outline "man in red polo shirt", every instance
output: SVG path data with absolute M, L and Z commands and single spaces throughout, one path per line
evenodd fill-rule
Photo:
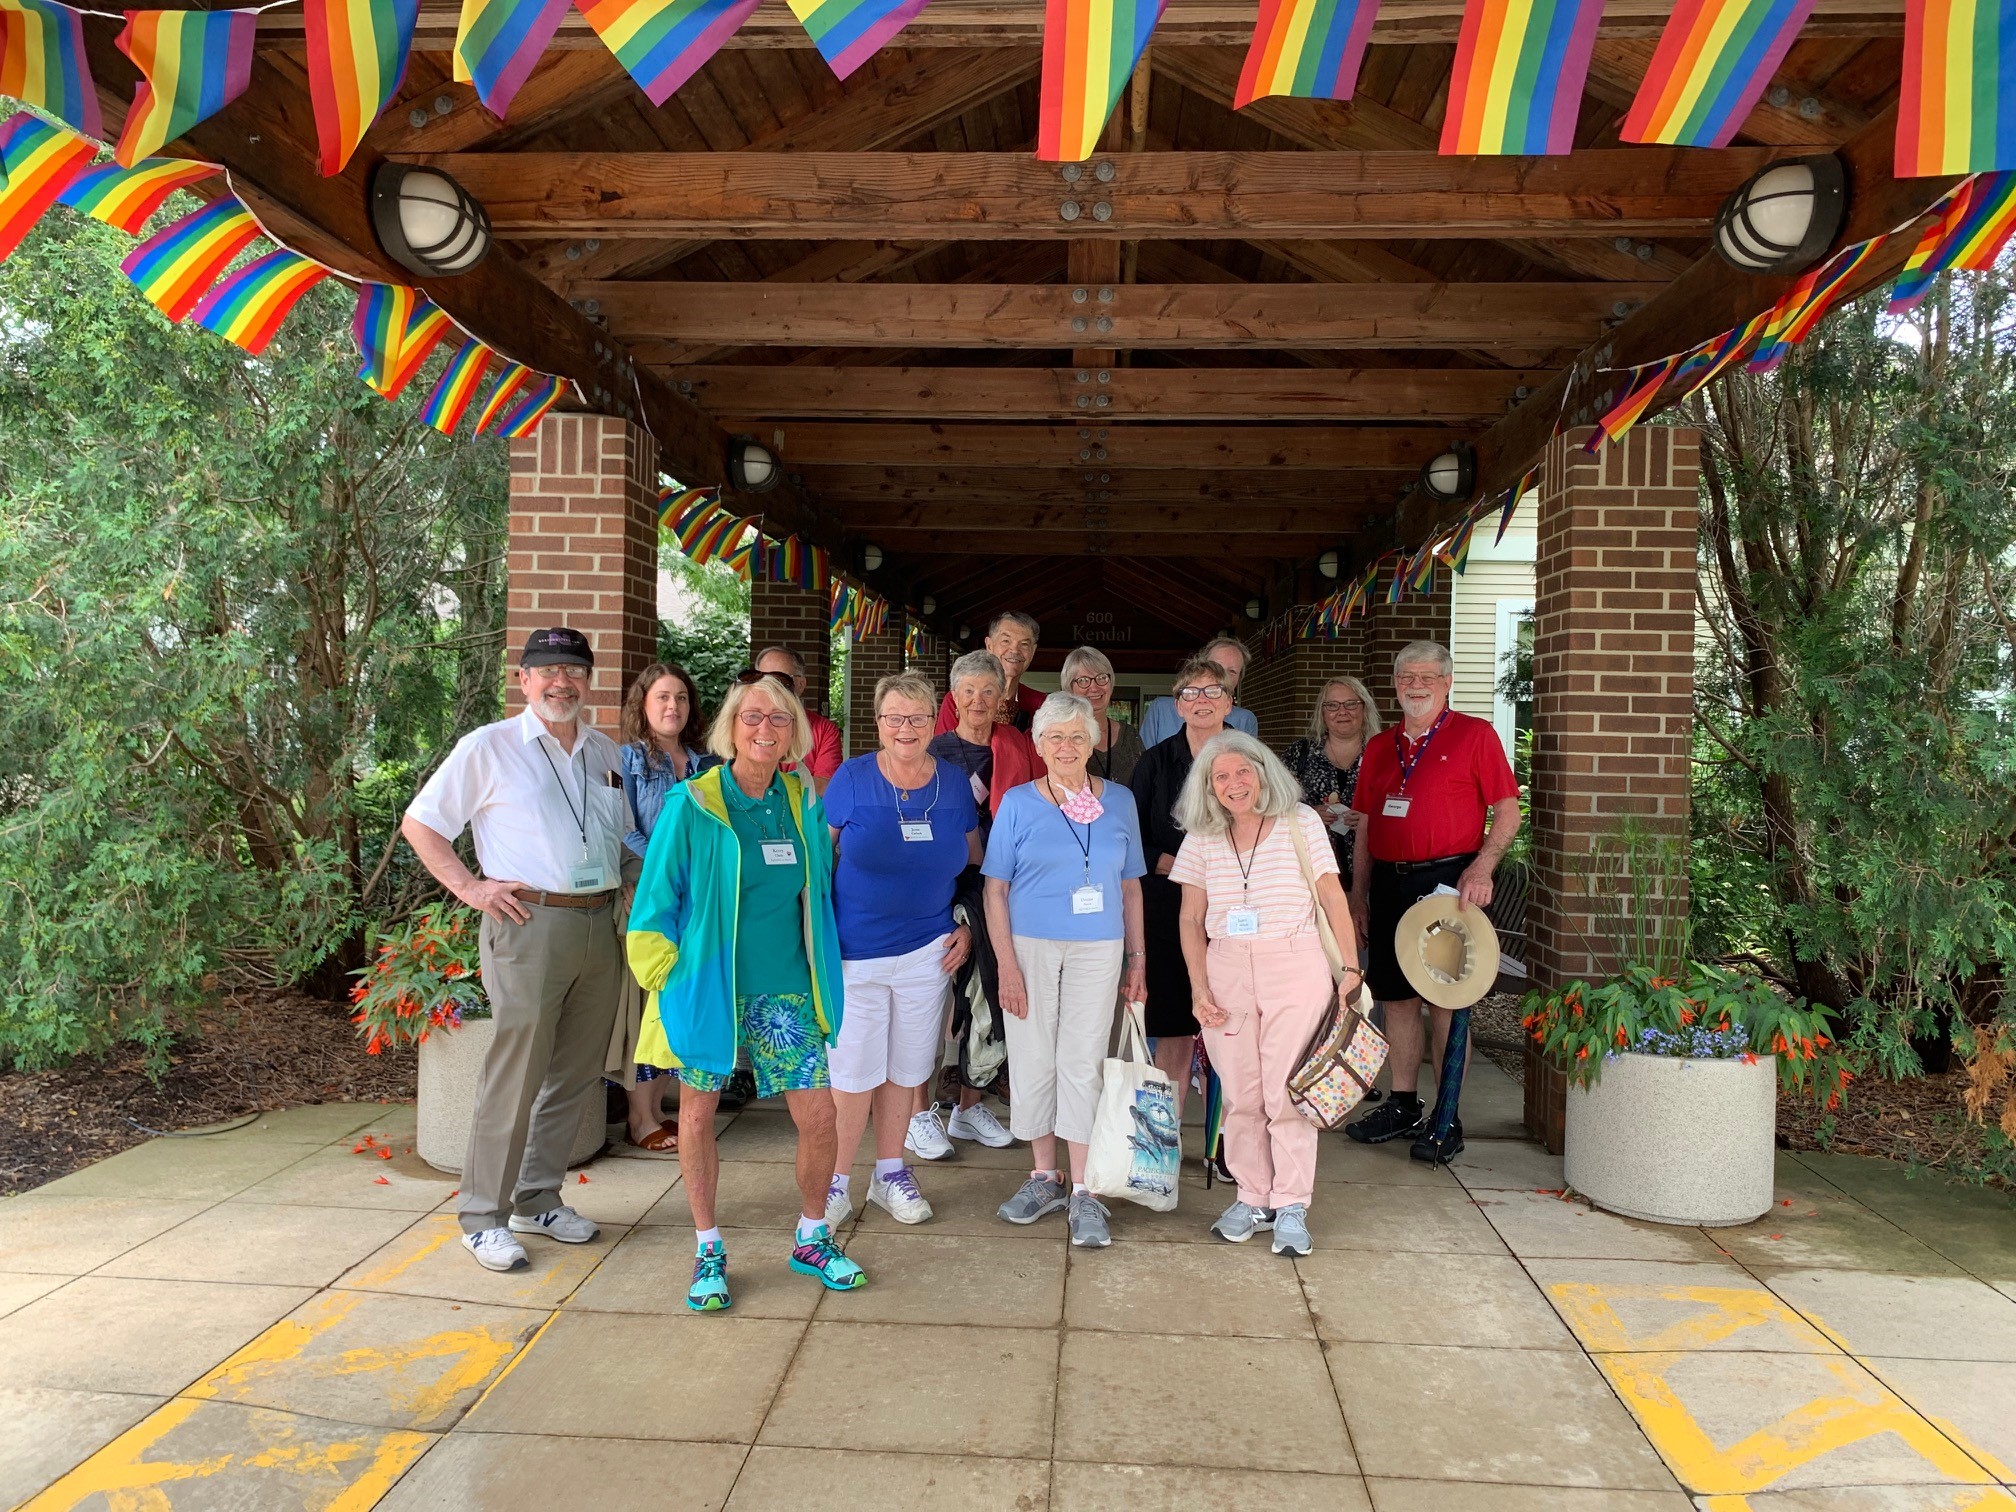
M 812 748 L 803 762 L 803 768 L 811 779 L 816 792 L 822 793 L 844 759 L 842 734 L 838 725 L 829 718 L 813 709 L 806 697 L 807 680 L 804 660 L 798 653 L 782 646 L 772 646 L 762 650 L 754 661 L 755 670 L 786 679 L 800 699 L 806 702 L 806 711 L 813 738 Z M 783 769 L 794 770 L 793 763 L 786 762 Z
M 1480 909 L 1492 900 L 1494 869 L 1520 828 L 1517 784 L 1493 724 L 1448 708 L 1454 670 L 1448 650 L 1437 642 L 1413 641 L 1395 657 L 1394 684 L 1403 714 L 1401 726 L 1372 737 L 1365 745 L 1352 807 L 1366 817 L 1365 839 L 1355 850 L 1351 898 L 1354 921 L 1369 950 L 1368 989 L 1384 1010 L 1393 1095 L 1346 1131 L 1361 1143 L 1381 1143 L 1405 1135 L 1415 1135 L 1414 1158 L 1444 1163 L 1464 1147 L 1457 1103 L 1467 1051 L 1468 1010 L 1432 1008 L 1433 1056 L 1438 1075 L 1438 1103 L 1427 1117 L 1415 1089 L 1423 1052 L 1421 1001 L 1401 970 L 1395 944 L 1395 929 L 1408 907 L 1446 885 Z

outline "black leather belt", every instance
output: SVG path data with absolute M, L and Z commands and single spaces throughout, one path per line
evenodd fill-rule
M 1467 864 L 1477 858 L 1478 851 L 1417 861 L 1399 862 L 1374 861 L 1375 866 L 1384 867 L 1399 875 L 1406 875 L 1459 863 Z

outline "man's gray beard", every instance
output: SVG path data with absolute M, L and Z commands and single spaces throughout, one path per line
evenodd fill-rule
M 580 708 L 580 699 L 576 700 L 571 708 L 557 708 L 552 705 L 551 695 L 532 702 L 531 706 L 536 715 L 549 723 L 562 724 L 574 721 L 578 716 Z

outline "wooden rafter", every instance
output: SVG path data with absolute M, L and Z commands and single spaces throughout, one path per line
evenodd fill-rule
M 795 422 L 783 427 L 782 451 L 792 465 L 940 465 L 971 469 L 1103 466 L 1138 469 L 1257 468 L 1274 470 L 1415 468 L 1446 447 L 1449 433 L 1441 427 L 1103 425 L 1096 426 L 947 423 L 856 423 Z

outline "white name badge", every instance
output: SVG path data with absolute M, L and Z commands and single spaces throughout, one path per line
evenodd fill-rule
M 1260 917 L 1257 910 L 1245 908 L 1234 908 L 1227 911 L 1225 925 L 1227 937 L 1248 937 L 1257 936 L 1260 925 Z
M 570 891 L 583 893 L 606 891 L 612 886 L 606 865 L 598 861 L 583 861 L 570 868 Z
M 795 844 L 789 841 L 770 841 L 762 843 L 761 850 L 765 864 L 772 866 L 788 866 L 797 864 Z
M 1095 914 L 1103 912 L 1103 886 L 1087 884 L 1073 891 L 1071 896 L 1073 914 Z
M 1412 800 L 1404 796 L 1390 796 L 1384 800 L 1382 811 L 1384 817 L 1397 819 L 1407 817 Z
M 907 842 L 930 842 L 933 838 L 932 825 L 927 819 L 918 821 L 901 821 L 899 826 L 903 840 Z

